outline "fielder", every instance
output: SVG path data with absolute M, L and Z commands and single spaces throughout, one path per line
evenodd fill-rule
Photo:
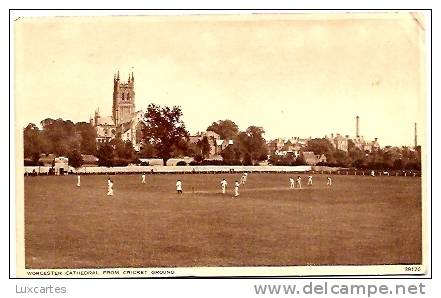
M 301 178 L 302 177 L 298 176 L 297 181 L 297 185 L 300 190 L 302 188 L 301 183 Z
M 80 175 L 77 175 L 77 187 L 80 187 L 81 183 L 80 179 Z
M 109 177 L 108 179 L 108 189 L 107 196 L 113 196 L 114 192 L 113 194 L 113 182 Z
M 182 184 L 181 180 L 177 180 L 176 185 L 176 189 L 178 194 L 182 194 Z
M 328 186 L 332 186 L 332 181 L 331 177 L 328 176 L 327 179 L 327 184 Z
M 235 184 L 235 193 L 234 197 L 238 197 L 239 195 L 239 188 L 240 184 L 236 179 Z
M 291 176 L 289 179 L 290 185 L 291 186 L 288 188 L 293 189 L 295 188 L 295 182 L 293 178 Z
M 221 188 L 222 194 L 225 194 L 226 192 L 226 187 L 228 183 L 227 182 L 225 179 L 225 177 L 221 182 Z
M 146 176 L 144 172 L 141 177 L 141 183 L 144 184 L 146 183 Z
M 311 187 L 313 183 L 312 180 L 312 176 L 308 176 L 308 181 L 307 185 L 311 185 Z

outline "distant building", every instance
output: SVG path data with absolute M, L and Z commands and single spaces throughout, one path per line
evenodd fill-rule
M 380 146 L 377 138 L 374 139 L 374 141 L 366 141 L 363 136 L 360 136 L 360 118 L 357 114 L 356 119 L 356 136 L 353 140 L 355 147 L 365 152 L 371 152 L 380 149 Z
M 291 155 L 297 158 L 300 154 L 301 149 L 305 148 L 310 138 L 306 139 L 302 139 L 298 137 L 292 137 L 287 140 L 280 138 L 275 139 L 268 142 L 267 144 L 269 151 L 270 155 L 284 156 Z
M 54 163 L 55 157 L 56 157 L 55 154 L 40 154 L 40 158 L 39 158 L 38 162 L 44 166 L 52 167 Z
M 326 163 L 327 161 L 327 159 L 325 155 L 323 154 L 315 154 L 314 152 L 310 151 L 304 151 L 306 152 L 301 152 L 301 155 L 306 165 L 316 165 L 319 163 Z
M 349 148 L 349 141 L 352 140 L 352 143 L 353 141 L 355 147 L 365 152 L 371 152 L 379 149 L 380 147 L 379 143 L 377 138 L 374 139 L 374 141 L 366 141 L 363 136 L 359 136 L 355 138 L 356 139 L 350 139 L 348 135 L 344 136 L 340 134 L 337 133 L 336 135 L 332 134 L 329 136 L 325 136 L 326 139 L 330 141 L 334 148 L 340 150 L 347 152 L 348 152 Z
M 318 154 L 318 155 L 316 154 L 317 163 L 326 163 L 327 161 L 327 159 L 325 155 L 323 154 Z
M 136 151 L 140 151 L 142 147 L 143 142 L 144 138 L 144 129 L 146 128 L 146 124 L 144 120 L 144 111 L 138 111 L 131 117 L 125 121 L 118 127 L 117 132 L 120 136 L 123 141 L 130 141 Z
M 93 155 L 83 154 L 82 153 L 83 165 L 84 167 L 91 166 L 97 166 L 98 164 L 99 159 Z
M 302 152 L 302 157 L 304 161 L 307 165 L 316 165 L 318 163 L 318 159 L 314 152 L 310 151 L 304 151 L 306 152 Z
M 336 135 L 332 134 L 329 136 L 331 137 L 325 136 L 326 139 L 328 139 L 335 149 L 340 150 L 347 152 L 348 150 L 348 145 L 349 137 L 348 135 L 344 136 L 343 136 L 338 133 Z
M 270 154 L 274 154 L 279 155 L 278 152 L 283 150 L 283 148 L 285 145 L 285 140 L 281 138 L 277 138 L 277 139 L 272 140 L 267 143 L 268 148 L 270 152 Z
M 375 138 L 374 141 L 366 141 L 363 136 L 360 136 L 353 140 L 354 144 L 355 147 L 365 152 L 371 152 L 380 149 L 380 144 L 379 146 L 378 138 Z
M 56 157 L 54 160 L 54 167 L 55 175 L 64 175 L 66 172 L 67 174 L 69 169 L 68 162 L 68 158 L 66 157 Z
M 195 144 L 195 145 L 205 137 L 206 137 L 210 146 L 209 157 L 207 158 L 212 159 L 223 159 L 220 155 L 220 153 L 230 145 L 234 144 L 233 140 L 229 140 L 221 139 L 220 135 L 213 131 L 207 130 L 209 131 L 203 132 L 199 132 L 195 135 L 189 137 L 189 143 L 191 144 Z
M 144 114 L 143 110 L 135 111 L 135 87 L 134 83 L 135 81 L 133 73 L 128 77 L 128 82 L 121 82 L 119 72 L 115 76 L 114 74 L 112 116 L 101 116 L 98 108 L 95 112 L 94 117 L 90 119 L 90 123 L 95 129 L 97 133 L 97 137 L 96 139 L 98 144 L 108 142 L 117 137 L 122 139 L 124 141 L 130 141 L 136 151 L 140 151 L 142 149 L 143 137 L 143 130 L 146 126 L 143 116 Z

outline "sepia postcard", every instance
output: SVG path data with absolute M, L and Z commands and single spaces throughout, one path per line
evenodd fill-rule
M 427 15 L 425 11 L 365 11 L 197 12 L 187 11 L 172 15 L 164 11 L 142 11 L 142 15 L 74 15 L 18 16 L 13 20 L 13 99 L 15 108 L 16 188 L 16 276 L 31 278 L 236 277 L 283 276 L 423 275 L 428 273 L 429 247 L 430 198 L 427 194 L 428 166 L 426 106 L 431 103 L 427 95 Z

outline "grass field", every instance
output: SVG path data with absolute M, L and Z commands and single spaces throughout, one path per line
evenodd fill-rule
M 421 264 L 421 181 L 419 177 L 386 177 L 334 176 L 332 188 L 326 187 L 326 176 L 315 175 L 313 187 L 306 187 L 306 176 L 302 174 L 304 187 L 300 190 L 288 190 L 290 174 L 250 174 L 246 185 L 241 188 L 239 198 L 232 198 L 233 181 L 240 178 L 239 174 L 189 174 L 185 175 L 147 175 L 147 184 L 141 185 L 139 175 L 113 175 L 115 197 L 107 197 L 107 176 L 82 176 L 81 187 L 76 187 L 76 176 L 55 177 L 51 176 L 25 177 L 25 260 L 27 268 L 64 268 L 220 266 L 302 265 L 405 264 Z M 225 176 L 228 182 L 228 196 L 220 194 L 220 179 Z M 175 193 L 175 180 L 182 179 L 184 192 L 181 196 Z

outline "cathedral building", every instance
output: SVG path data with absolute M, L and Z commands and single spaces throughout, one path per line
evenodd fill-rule
M 135 106 L 135 81 L 133 71 L 129 76 L 127 82 L 122 82 L 119 71 L 114 75 L 113 84 L 113 95 L 112 116 L 101 116 L 98 108 L 95 112 L 94 117 L 90 119 L 91 125 L 96 129 L 97 135 L 97 141 L 98 145 L 102 143 L 107 142 L 115 138 L 119 138 L 123 140 L 132 142 L 133 147 L 138 151 L 141 150 L 143 137 L 142 133 L 145 126 L 144 113 L 142 110 L 136 111 Z

